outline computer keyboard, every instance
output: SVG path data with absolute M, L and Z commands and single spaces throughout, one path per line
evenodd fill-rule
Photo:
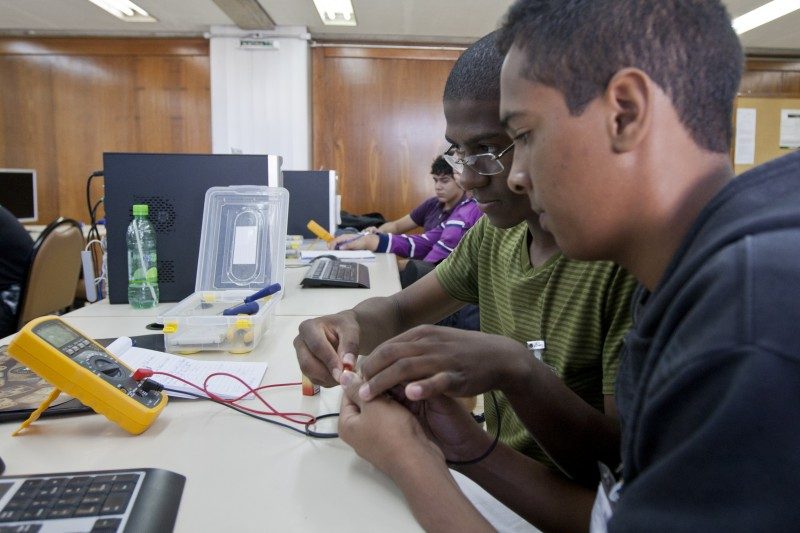
M 302 287 L 336 287 L 369 288 L 370 284 L 368 267 L 360 263 L 342 261 L 335 258 L 321 256 L 313 261 L 301 283 Z
M 21 532 L 29 533 L 84 532 L 90 533 L 172 531 L 185 482 L 184 476 L 162 469 L 143 468 L 119 470 L 0 477 L 0 533 Z

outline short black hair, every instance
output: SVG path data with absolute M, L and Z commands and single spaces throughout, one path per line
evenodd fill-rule
M 453 170 L 449 163 L 440 155 L 434 159 L 431 168 L 431 175 L 438 176 L 453 176 Z
M 500 101 L 500 74 L 504 58 L 497 47 L 496 36 L 497 32 L 493 32 L 478 40 L 465 50 L 455 63 L 446 82 L 443 97 L 445 101 L 475 100 L 480 101 Z
M 682 123 L 698 145 L 713 152 L 729 151 L 732 132 L 732 114 L 734 99 L 740 84 L 743 64 L 742 48 L 725 7 L 717 0 L 517 0 L 508 11 L 497 39 L 500 50 L 505 54 L 513 45 L 527 54 L 526 79 L 555 88 L 563 94 L 572 115 L 580 115 L 589 102 L 601 94 L 615 73 L 626 67 L 640 68 L 670 97 Z

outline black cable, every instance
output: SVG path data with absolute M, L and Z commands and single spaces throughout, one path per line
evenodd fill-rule
M 96 216 L 98 207 L 102 204 L 104 203 L 104 198 L 100 198 L 95 204 L 92 209 L 90 213 L 92 220 L 96 221 Z
M 338 417 L 340 413 L 329 413 L 317 416 L 306 424 L 304 430 L 299 429 L 293 426 L 252 413 L 233 404 L 216 400 L 207 396 L 190 392 L 177 390 L 164 387 L 164 392 L 171 392 L 177 394 L 184 394 L 199 399 L 208 400 L 258 420 L 282 427 L 306 436 L 323 439 L 338 438 L 339 436 L 337 432 L 332 433 L 318 432 L 310 428 L 319 420 L 334 417 Z M 501 429 L 501 420 L 499 416 L 495 438 L 487 450 L 475 459 L 463 461 L 454 461 L 446 460 L 447 466 L 465 466 L 475 464 L 481 461 L 494 451 L 498 443 Z M 498 405 L 494 391 L 489 391 L 495 408 L 495 412 L 499 413 Z
M 87 235 L 87 242 L 94 240 L 100 241 L 101 237 L 99 231 L 97 227 L 97 217 L 96 217 L 98 208 L 104 203 L 104 198 L 100 198 L 94 205 L 90 211 L 90 228 Z M 94 251 L 93 256 L 94 258 Z
M 191 396 L 195 398 L 208 400 L 261 421 L 283 427 L 295 432 L 314 438 L 338 438 L 338 433 L 328 433 L 318 432 L 310 429 L 310 426 L 319 420 L 336 416 L 340 413 L 330 413 L 321 415 L 316 417 L 308 423 L 304 424 L 306 429 L 302 430 L 288 424 L 280 422 L 252 413 L 232 404 L 226 402 L 222 402 L 201 394 L 191 393 L 193 392 L 180 391 L 164 387 L 163 391 L 179 394 L 183 394 Z
M 327 418 L 338 417 L 340 413 L 328 413 L 315 417 L 313 423 L 306 424 L 305 429 L 305 433 L 309 436 L 316 438 L 337 438 L 339 437 L 338 433 L 328 433 L 318 432 L 310 429 L 310 426 L 316 423 L 316 421 Z
M 464 461 L 454 461 L 446 460 L 446 464 L 449 466 L 465 466 L 475 464 L 481 461 L 490 455 L 498 445 L 501 428 L 501 418 L 499 415 L 499 409 L 494 390 L 489 392 L 491 396 L 497 416 L 497 427 L 495 437 L 492 443 L 486 451 L 476 458 Z
M 103 176 L 104 174 L 102 170 L 92 172 L 88 177 L 87 180 L 86 192 L 87 208 L 89 212 L 91 218 L 93 214 L 92 212 L 91 193 L 91 185 L 92 179 L 99 176 Z
M 103 199 L 101 198 L 93 208 L 91 198 L 91 184 L 94 177 L 104 176 L 104 172 L 102 170 L 98 170 L 91 173 L 87 178 L 86 193 L 87 208 L 90 219 L 89 237 L 99 239 L 99 231 L 98 231 L 95 217 L 96 211 Z
M 102 169 L 91 173 L 87 178 L 86 191 L 86 198 L 89 217 L 89 230 L 87 234 L 87 244 L 93 240 L 102 241 L 97 227 L 96 216 L 97 210 L 103 202 L 102 198 L 92 206 L 91 197 L 91 185 L 93 178 L 105 175 Z M 88 247 L 91 254 L 93 265 L 97 265 L 103 258 L 97 255 L 96 248 L 93 246 Z M 95 280 L 84 280 L 85 283 L 95 283 Z

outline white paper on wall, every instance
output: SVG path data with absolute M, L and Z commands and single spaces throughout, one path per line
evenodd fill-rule
M 752 108 L 739 108 L 737 111 L 736 123 L 735 146 L 734 164 L 738 165 L 755 164 L 755 145 L 756 123 L 756 109 Z

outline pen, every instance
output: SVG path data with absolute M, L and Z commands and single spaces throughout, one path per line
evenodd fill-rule
M 363 232 L 359 232 L 355 237 L 342 241 L 338 242 L 335 247 L 335 249 L 339 249 L 341 245 L 347 244 L 355 241 L 359 239 L 368 234 L 369 233 Z

